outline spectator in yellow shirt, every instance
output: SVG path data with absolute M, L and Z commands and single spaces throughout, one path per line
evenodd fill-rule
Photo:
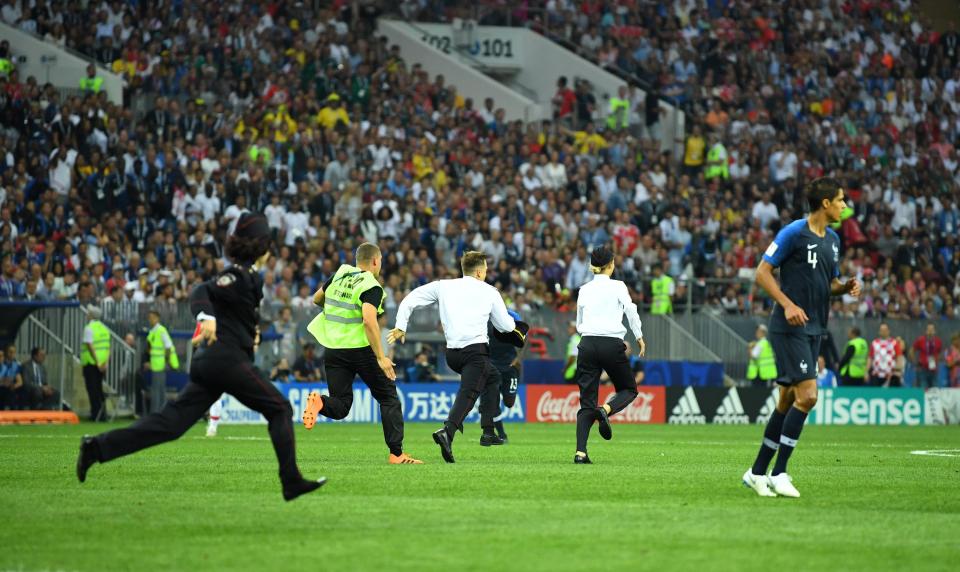
M 584 131 L 574 131 L 561 127 L 562 131 L 567 135 L 572 135 L 574 138 L 574 144 L 579 154 L 595 153 L 607 148 L 608 144 L 605 138 L 600 134 L 596 132 L 593 123 L 587 123 L 586 127 Z
M 334 129 L 340 122 L 346 126 L 350 126 L 350 120 L 346 111 L 342 106 L 341 98 L 338 94 L 332 93 L 327 98 L 327 103 L 320 111 L 317 118 L 318 122 L 324 130 Z
M 423 139 L 419 143 L 417 150 L 413 156 L 413 164 L 415 180 L 420 181 L 434 173 L 433 160 L 430 151 L 429 145 L 427 140 Z
M 274 128 L 274 141 L 278 143 L 285 143 L 297 133 L 297 124 L 290 115 L 285 105 L 281 103 L 276 112 L 270 111 L 264 118 L 265 131 L 268 128 Z
M 684 154 L 684 173 L 690 175 L 692 179 L 696 179 L 702 168 L 705 158 L 704 154 L 706 143 L 701 131 L 700 125 L 694 125 L 692 133 L 687 137 Z

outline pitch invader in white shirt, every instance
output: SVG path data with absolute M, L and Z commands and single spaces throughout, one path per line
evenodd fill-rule
M 418 287 L 405 297 L 398 309 L 395 327 L 389 332 L 388 343 L 403 342 L 410 317 L 414 309 L 438 303 L 446 344 L 446 360 L 451 369 L 461 375 L 461 385 L 443 428 L 433 433 L 433 439 L 440 447 L 445 462 L 453 463 L 452 443 L 456 430 L 463 431 L 463 422 L 474 406 L 481 392 L 492 386 L 499 387 L 500 377 L 490 360 L 487 324 L 491 322 L 500 340 L 522 347 L 528 327 L 524 322 L 516 322 L 508 313 L 500 293 L 492 286 L 486 283 L 487 265 L 483 252 L 469 251 L 460 259 L 464 278 L 437 281 Z M 495 438 L 494 419 L 500 412 L 500 399 L 491 399 L 481 407 L 481 424 L 484 434 Z
M 589 266 L 595 277 L 580 289 L 577 304 L 577 331 L 582 336 L 578 349 L 575 379 L 580 388 L 580 409 L 577 415 L 575 464 L 592 464 L 587 452 L 587 441 L 594 422 L 598 422 L 600 435 L 607 440 L 613 438 L 609 417 L 627 407 L 639 394 L 624 341 L 626 329 L 623 325 L 623 316 L 627 316 L 630 327 L 637 340 L 640 357 L 645 355 L 645 344 L 642 333 L 642 325 L 636 307 L 624 282 L 610 279 L 615 267 L 613 252 L 606 246 L 594 248 Z M 597 407 L 600 377 L 605 370 L 617 391 L 603 406 Z

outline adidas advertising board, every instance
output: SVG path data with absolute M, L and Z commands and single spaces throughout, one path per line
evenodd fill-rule
M 817 404 L 811 412 L 808 423 L 839 425 L 920 425 L 925 424 L 925 414 L 926 398 L 922 389 L 914 388 L 875 388 L 842 387 L 820 390 Z
M 677 424 L 765 424 L 777 403 L 777 389 L 756 387 L 734 388 L 710 388 L 689 387 L 685 388 L 667 388 L 667 423 Z

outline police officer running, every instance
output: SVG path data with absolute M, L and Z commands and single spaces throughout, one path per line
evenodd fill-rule
M 627 407 L 639 394 L 624 340 L 626 329 L 623 325 L 624 314 L 638 343 L 638 356 L 644 357 L 645 346 L 640 318 L 626 286 L 622 281 L 610 279 L 615 267 L 613 251 L 603 245 L 592 251 L 590 268 L 595 277 L 580 289 L 577 305 L 577 330 L 582 336 L 579 346 L 576 377 L 580 390 L 580 409 L 577 415 L 575 464 L 592 464 L 587 452 L 587 441 L 594 421 L 598 422 L 600 435 L 607 440 L 613 438 L 609 417 Z M 616 390 L 611 400 L 598 408 L 599 384 L 602 370 L 607 373 Z
M 364 381 L 379 404 L 385 441 L 390 451 L 388 462 L 392 464 L 423 464 L 403 451 L 404 424 L 401 405 L 395 384 L 396 376 L 393 363 L 385 354 L 382 346 L 378 316 L 384 313 L 385 291 L 377 280 L 382 265 L 382 255 L 378 245 L 364 242 L 356 251 L 356 267 L 345 263 L 314 295 L 314 303 L 324 309 L 308 326 L 308 330 L 326 350 L 324 359 L 329 391 L 329 396 L 323 396 L 317 391 L 311 392 L 301 418 L 307 431 L 313 428 L 319 414 L 332 419 L 344 419 L 350 411 L 353 401 L 353 380 L 358 376 Z
M 224 392 L 229 393 L 249 408 L 264 415 L 268 422 L 268 429 L 278 461 L 283 498 L 288 501 L 319 488 L 326 482 L 325 478 L 314 481 L 303 478 L 297 466 L 292 421 L 292 408 L 284 396 L 253 367 L 254 350 L 258 341 L 259 305 L 262 298 L 263 281 L 257 270 L 269 259 L 270 231 L 266 218 L 260 213 L 245 213 L 239 218 L 234 232 L 228 239 L 225 250 L 233 265 L 215 278 L 195 287 L 190 296 L 191 310 L 202 324 L 192 342 L 199 347 L 191 363 L 190 380 L 178 398 L 166 404 L 159 413 L 151 413 L 125 428 L 82 439 L 77 465 L 77 476 L 81 483 L 85 481 L 89 468 L 96 462 L 102 463 L 181 437 Z
M 151 309 L 148 313 L 148 320 L 150 327 L 146 339 L 149 349 L 149 369 L 151 373 L 151 389 L 150 412 L 154 413 L 160 411 L 166 400 L 166 369 L 168 362 L 172 370 L 179 369 L 179 360 L 171 338 L 166 328 L 160 322 L 159 312 L 155 309 Z

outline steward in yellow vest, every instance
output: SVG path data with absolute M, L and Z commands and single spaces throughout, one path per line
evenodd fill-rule
M 84 308 L 89 320 L 83 334 L 81 349 L 81 363 L 83 376 L 91 407 L 90 416 L 91 421 L 107 421 L 107 414 L 103 386 L 110 354 L 110 330 L 100 321 L 101 309 L 91 304 Z
M 167 330 L 160 322 L 159 312 L 151 309 L 148 313 L 150 328 L 146 339 L 149 351 L 150 391 L 150 412 L 158 412 L 166 403 L 166 371 L 168 360 L 172 369 L 179 369 L 179 361 L 171 339 Z
M 566 360 L 564 372 L 564 381 L 568 383 L 574 383 L 577 365 L 577 357 L 579 352 L 578 347 L 582 336 L 576 331 L 576 322 L 571 322 L 568 331 L 569 339 L 566 351 Z
M 651 312 L 652 315 L 668 315 L 673 313 L 672 304 L 672 298 L 675 287 L 673 279 L 670 276 L 663 274 L 662 267 L 658 264 L 653 267 L 654 277 L 651 283 L 651 291 L 652 295 Z
M 772 346 L 767 338 L 767 327 L 762 324 L 758 326 L 756 333 L 756 341 L 749 345 L 750 356 L 748 364 L 747 379 L 750 381 L 759 381 L 767 383 L 774 381 L 778 377 L 774 354 Z
M 867 373 L 868 345 L 865 339 L 861 337 L 861 333 L 858 327 L 852 327 L 848 333 L 848 342 L 840 362 L 841 385 L 864 385 Z
M 323 308 L 322 312 L 309 323 L 308 330 L 326 350 L 324 357 L 329 394 L 322 397 L 317 390 L 310 393 L 302 417 L 305 429 L 312 429 L 319 414 L 331 419 L 343 419 L 349 414 L 353 399 L 353 380 L 358 376 L 370 389 L 372 395 L 379 402 L 385 440 L 390 452 L 388 460 L 391 464 L 422 464 L 402 451 L 404 426 L 401 405 L 396 391 L 394 363 L 385 355 L 377 317 L 384 312 L 385 291 L 377 280 L 382 264 L 382 255 L 378 245 L 364 242 L 356 251 L 356 266 L 344 263 L 337 271 L 314 295 L 314 304 Z

